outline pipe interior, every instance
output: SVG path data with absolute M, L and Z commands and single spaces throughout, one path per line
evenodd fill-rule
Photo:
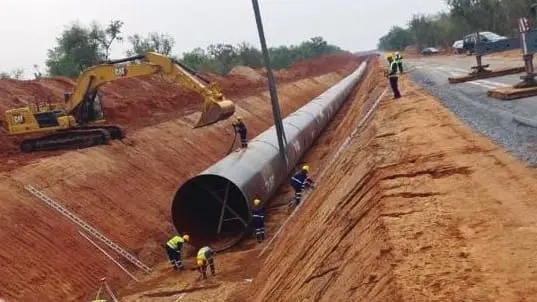
M 172 220 L 177 231 L 181 234 L 189 234 L 192 246 L 198 247 L 209 245 L 214 249 L 218 251 L 229 247 L 241 239 L 247 228 L 242 221 L 249 224 L 250 214 L 248 203 L 240 189 L 234 184 L 225 178 L 215 175 L 200 175 L 186 182 L 177 192 L 173 201 L 172 208 Z M 218 233 L 218 228 L 222 215 L 223 202 L 226 200 L 226 189 L 227 191 L 227 206 L 224 212 L 223 220 L 220 233 Z M 237 219 L 239 216 L 242 220 Z

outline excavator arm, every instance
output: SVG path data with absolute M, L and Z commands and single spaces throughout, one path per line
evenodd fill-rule
M 69 99 L 66 110 L 67 114 L 74 114 L 82 123 L 87 122 L 84 115 L 80 115 L 86 111 L 80 109 L 83 104 L 87 109 L 92 107 L 94 97 L 99 87 L 106 83 L 114 81 L 119 79 L 136 77 L 154 74 L 161 74 L 170 80 L 181 86 L 198 93 L 203 97 L 204 101 L 201 110 L 201 116 L 194 128 L 211 124 L 230 117 L 234 113 L 235 109 L 233 102 L 224 98 L 216 83 L 210 83 L 197 75 L 179 62 L 160 54 L 151 52 L 142 55 L 128 58 L 120 60 L 110 61 L 105 64 L 98 65 L 85 70 L 78 80 L 72 95 Z

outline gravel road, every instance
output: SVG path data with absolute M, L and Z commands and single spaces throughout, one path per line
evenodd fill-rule
M 533 166 L 537 165 L 537 122 L 537 97 L 511 101 L 502 101 L 487 97 L 486 92 L 489 88 L 502 87 L 514 84 L 518 81 L 519 75 L 501 77 L 461 84 L 449 84 L 447 80 L 449 76 L 463 75 L 464 66 L 469 66 L 472 58 L 459 58 L 455 60 L 447 58 L 426 59 L 414 60 L 407 62 L 410 78 L 440 100 L 449 109 L 468 125 L 479 132 L 486 135 L 518 158 Z M 504 60 L 500 65 L 516 66 L 516 63 L 507 64 Z

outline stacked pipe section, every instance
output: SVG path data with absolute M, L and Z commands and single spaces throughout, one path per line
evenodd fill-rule
M 346 100 L 366 71 L 367 61 L 363 61 L 354 72 L 296 111 L 282 120 L 288 145 L 287 144 L 288 165 L 279 153 L 276 131 L 274 126 L 259 135 L 250 142 L 246 151 L 234 152 L 196 176 L 185 182 L 177 191 L 172 202 L 172 219 L 178 233 L 190 235 L 191 243 L 195 246 L 210 245 L 216 250 L 222 250 L 230 247 L 239 241 L 248 229 L 254 198 L 259 198 L 263 203 L 271 198 L 282 183 L 288 181 L 289 174 Z

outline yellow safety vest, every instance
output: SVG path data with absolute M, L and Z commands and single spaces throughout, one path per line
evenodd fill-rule
M 397 68 L 395 60 L 390 63 L 389 72 L 389 77 L 398 77 L 397 72 Z M 394 71 L 395 68 L 395 73 Z
M 398 63 L 402 62 L 402 56 L 398 55 L 396 55 L 394 61 L 394 62 Z
M 205 255 L 206 251 L 210 250 L 210 248 L 206 246 L 204 247 L 202 247 L 198 252 L 197 256 L 197 260 L 200 260 L 207 261 L 206 257 Z
M 183 238 L 179 236 L 175 236 L 168 240 L 167 244 L 170 248 L 175 249 L 179 248 L 178 247 L 178 244 L 184 242 Z

